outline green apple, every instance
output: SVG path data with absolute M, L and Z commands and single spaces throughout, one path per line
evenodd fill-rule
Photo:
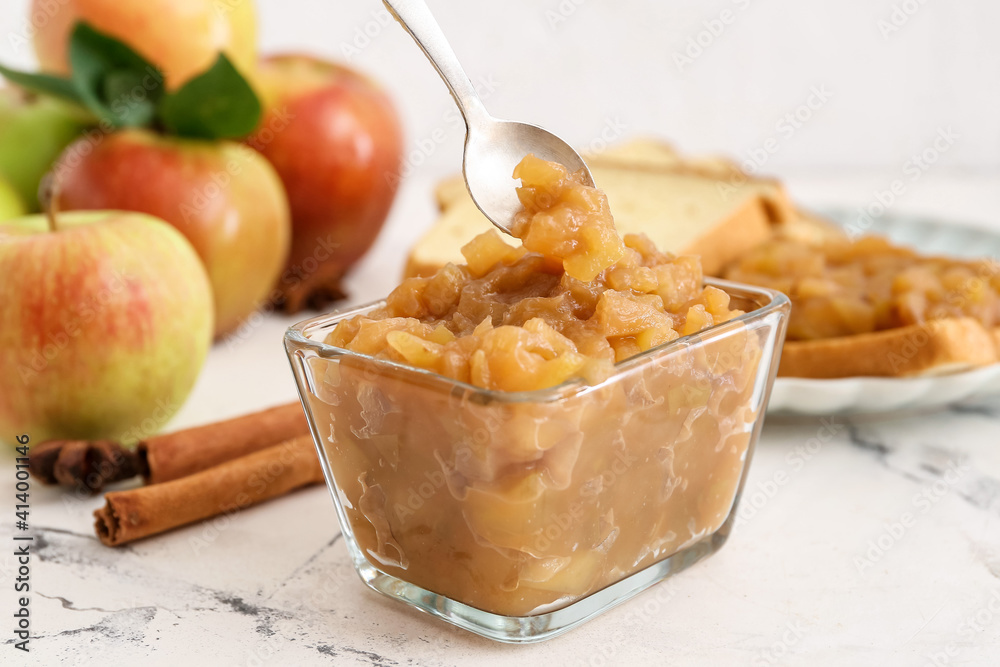
M 0 221 L 22 216 L 26 213 L 24 205 L 18 194 L 10 184 L 2 178 L 0 178 Z
M 180 407 L 193 386 L 209 349 L 214 325 L 211 289 L 204 267 L 190 243 L 173 226 L 151 216 L 129 212 L 63 212 L 54 223 L 41 214 L 0 223 L 0 417 L 0 441 L 13 443 L 16 437 L 27 434 L 32 444 L 55 438 L 104 439 L 133 442 L 159 431 Z
M 37 196 L 40 181 L 66 146 L 74 140 L 85 128 L 90 120 L 87 113 L 65 102 L 28 93 L 16 88 L 0 88 L 0 176 L 8 181 L 14 188 L 23 202 L 33 211 L 39 210 Z

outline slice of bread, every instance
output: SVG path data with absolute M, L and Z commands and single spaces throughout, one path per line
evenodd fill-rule
M 443 180 L 437 184 L 434 190 L 434 196 L 438 207 L 441 212 L 445 211 L 454 204 L 468 197 L 468 194 L 464 179 L 462 175 L 456 175 Z
M 588 166 L 615 166 L 665 168 L 676 168 L 684 165 L 684 158 L 667 142 L 653 138 L 636 138 L 620 144 L 615 144 L 600 152 L 584 154 Z
M 646 233 L 659 248 L 679 254 L 696 254 L 701 256 L 705 273 L 712 274 L 747 250 L 768 238 L 776 221 L 774 207 L 754 185 L 747 185 L 732 192 L 719 192 L 717 181 L 697 174 L 641 168 L 605 167 L 594 165 L 591 169 L 595 182 L 607 195 L 619 233 Z M 462 262 L 461 247 L 477 235 L 493 227 L 465 191 L 451 192 L 452 182 L 447 182 L 438 188 L 438 198 L 445 206 L 443 215 L 411 251 L 406 268 L 406 276 L 431 274 L 448 262 Z M 505 241 L 516 245 L 516 239 L 504 237 Z
M 797 214 L 782 184 L 778 180 L 749 177 L 734 162 L 720 156 L 684 157 L 669 144 L 661 140 L 650 138 L 637 138 L 621 144 L 616 144 L 599 153 L 588 154 L 584 156 L 589 168 L 597 167 L 658 170 L 698 175 L 718 181 L 720 190 L 727 190 L 727 185 L 746 184 L 753 189 L 758 190 L 772 208 L 776 222 L 795 220 Z M 439 209 L 443 211 L 467 194 L 465 184 L 461 175 L 456 175 L 439 183 L 434 192 Z
M 583 155 L 589 167 L 657 168 L 675 170 L 685 165 L 679 153 L 668 143 L 654 139 L 644 138 L 613 145 L 601 153 Z M 441 181 L 435 189 L 435 198 L 440 210 L 444 211 L 453 203 L 460 200 L 466 193 L 465 184 L 461 174 Z
M 611 149 L 588 160 L 596 184 L 607 194 L 620 233 L 645 233 L 661 249 L 680 254 L 700 254 L 705 272 L 712 275 L 743 253 L 769 237 L 774 227 L 794 219 L 797 215 L 780 183 L 772 180 L 748 178 L 730 164 L 720 160 L 682 162 L 668 145 L 658 142 L 642 140 Z M 462 261 L 460 248 L 476 235 L 491 228 L 491 224 L 474 205 L 460 176 L 439 183 L 434 193 L 443 215 L 410 252 L 405 269 L 405 276 L 429 275 L 447 263 Z
M 967 370 L 1000 361 L 1000 329 L 989 330 L 974 318 L 953 318 L 929 321 L 925 324 L 823 340 L 785 342 L 778 375 L 813 378 L 840 378 L 856 376 L 872 376 L 891 377 L 940 375 Z
M 691 173 L 699 173 L 709 178 L 724 179 L 734 178 L 740 180 L 748 177 L 733 161 L 721 156 L 684 156 L 666 142 L 653 138 L 637 138 L 621 144 L 614 145 L 599 153 L 589 154 L 585 156 L 588 165 L 655 168 L 687 171 Z M 761 184 L 768 183 L 780 189 L 780 184 L 773 180 L 756 178 L 751 180 Z

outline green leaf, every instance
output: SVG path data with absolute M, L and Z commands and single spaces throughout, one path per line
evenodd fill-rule
M 73 83 L 70 79 L 44 74 L 36 74 L 17 71 L 0 65 L 0 74 L 13 83 L 32 91 L 62 98 L 78 104 L 84 104 Z
M 240 138 L 250 134 L 258 125 L 262 112 L 262 106 L 253 89 L 225 55 L 221 53 L 211 68 L 187 82 L 178 90 L 165 96 L 159 107 L 160 119 L 165 127 L 172 132 L 183 136 L 207 139 Z
M 73 83 L 81 100 L 95 114 L 115 127 L 138 126 L 148 125 L 155 116 L 157 105 L 165 93 L 162 73 L 148 61 L 122 42 L 94 29 L 84 22 L 79 22 L 75 26 L 70 39 L 69 52 Z
M 109 72 L 105 79 L 103 85 L 103 95 L 106 100 L 111 100 L 110 105 L 112 112 L 120 125 L 132 127 L 142 127 L 150 125 L 156 114 L 156 104 L 145 99 L 136 104 L 137 91 L 145 91 L 143 84 L 143 77 L 132 71 L 121 70 Z
M 155 126 L 181 136 L 206 139 L 243 138 L 255 130 L 262 116 L 262 105 L 251 86 L 224 54 L 220 54 L 212 67 L 184 84 L 178 91 L 166 92 L 162 73 L 143 57 L 121 41 L 96 30 L 84 22 L 77 22 L 70 37 L 69 58 L 72 73 L 69 78 L 19 72 L 0 66 L 0 72 L 15 83 L 35 91 L 64 98 L 86 107 L 102 121 L 114 128 Z

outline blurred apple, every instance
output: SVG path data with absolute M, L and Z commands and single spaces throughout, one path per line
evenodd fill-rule
M 0 221 L 2 221 L 22 216 L 26 214 L 24 205 L 18 194 L 10 184 L 2 178 L 0 178 Z
M 290 226 L 288 202 L 280 180 L 271 165 L 253 150 L 239 143 L 220 141 L 212 142 L 161 136 L 142 130 L 127 130 L 106 136 L 95 145 L 84 139 L 66 149 L 55 170 L 60 207 L 65 210 L 110 209 L 144 212 L 162 219 L 178 228 L 191 242 L 207 268 L 215 299 L 216 336 L 221 336 L 236 327 L 267 299 L 288 257 Z
M 134 441 L 160 430 L 188 396 L 203 363 L 212 337 L 211 291 L 205 271 L 191 245 L 174 228 L 150 216 L 123 212 L 61 213 L 54 230 L 45 216 L 36 215 L 0 224 L 0 373 L 0 441 L 13 442 L 16 435 L 27 434 L 34 443 L 55 438 L 109 438 Z
M 63 102 L 50 98 L 40 97 L 16 88 L 2 88 L 0 92 L 0 176 L 8 181 L 14 188 L 22 201 L 30 210 L 37 211 L 37 192 L 41 179 L 64 148 L 78 136 L 85 127 L 87 119 L 85 113 Z
M 32 25 L 37 27 L 34 38 L 35 51 L 43 71 L 65 75 L 69 70 L 67 55 L 68 40 L 73 27 L 79 21 L 86 21 L 97 30 L 122 40 L 164 72 L 167 88 L 176 89 L 187 80 L 210 67 L 220 51 L 224 52 L 244 74 L 251 74 L 255 64 L 257 52 L 256 10 L 253 0 L 33 0 L 31 9 Z
M 275 167 L 286 187 L 292 212 L 293 234 L 290 262 L 277 287 L 286 312 L 296 312 L 305 307 L 320 308 L 341 296 L 341 281 L 345 273 L 373 244 L 391 207 L 398 180 L 402 146 L 402 132 L 393 104 L 384 91 L 369 79 L 345 67 L 301 55 L 283 55 L 267 58 L 259 65 L 256 82 L 266 108 L 259 130 L 247 142 L 265 155 Z

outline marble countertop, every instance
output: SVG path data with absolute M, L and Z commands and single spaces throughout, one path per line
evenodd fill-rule
M 316 486 L 222 520 L 203 523 L 117 549 L 102 547 L 93 534 L 91 512 L 103 502 L 34 485 L 30 521 L 35 539 L 31 575 L 32 642 L 27 656 L 13 649 L 11 623 L 17 562 L 10 549 L 12 520 L 0 525 L 3 634 L 1 664 L 288 665 L 602 665 L 993 665 L 1000 657 L 1000 397 L 975 399 L 935 413 L 893 419 L 769 422 L 758 445 L 735 532 L 721 552 L 567 635 L 535 646 L 508 646 L 485 640 L 413 611 L 366 588 L 352 570 L 327 490 Z M 294 387 L 279 340 L 289 319 L 270 315 L 214 348 L 194 393 L 170 429 L 214 420 L 295 399 Z M 383 240 L 351 279 L 354 303 L 382 296 L 392 285 L 405 247 L 431 216 L 427 182 L 406 187 Z M 1000 227 L 1000 177 L 933 174 L 899 209 Z M 787 179 L 798 200 L 817 206 L 861 206 L 886 182 L 884 173 L 843 175 L 813 174 Z M 13 460 L 8 452 L 0 485 L 13 513 Z

